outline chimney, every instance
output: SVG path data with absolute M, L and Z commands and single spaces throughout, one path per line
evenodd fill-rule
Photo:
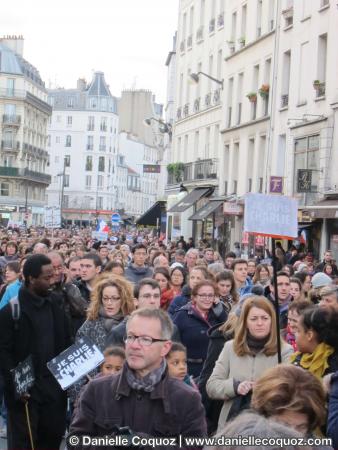
M 12 36 L 8 35 L 1 38 L 0 37 L 0 42 L 7 46 L 9 48 L 18 55 L 23 56 L 24 40 L 23 36 L 21 35 L 17 35 L 19 36 L 14 35 Z
M 81 91 L 84 91 L 86 88 L 86 80 L 83 78 L 79 78 L 77 81 L 77 89 Z

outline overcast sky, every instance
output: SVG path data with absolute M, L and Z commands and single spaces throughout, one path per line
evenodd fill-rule
M 25 39 L 24 50 L 24 57 L 38 69 L 47 86 L 71 88 L 76 86 L 76 82 L 79 77 L 84 77 L 89 81 L 94 70 L 103 71 L 113 95 L 119 96 L 122 89 L 143 88 L 151 90 L 156 94 L 157 101 L 164 102 L 166 93 L 166 71 L 165 60 L 172 47 L 172 39 L 177 26 L 178 10 L 178 0 L 59 0 L 55 1 L 45 0 L 9 0 L 1 2 L 0 25 L 0 35 L 23 34 Z

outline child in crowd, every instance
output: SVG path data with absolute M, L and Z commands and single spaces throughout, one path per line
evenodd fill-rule
M 177 342 L 173 342 L 172 347 L 169 353 L 167 354 L 166 359 L 168 366 L 169 375 L 174 378 L 176 378 L 184 382 L 196 390 L 198 390 L 197 386 L 193 380 L 193 377 L 188 375 L 187 370 L 187 352 L 186 347 L 182 344 Z
M 124 348 L 116 346 L 114 347 L 107 347 L 103 353 L 105 358 L 100 367 L 100 376 L 106 376 L 118 373 L 122 368 L 126 358 Z

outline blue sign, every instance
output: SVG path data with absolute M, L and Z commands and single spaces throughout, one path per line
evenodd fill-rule
M 111 220 L 112 224 L 118 224 L 120 222 L 121 218 L 120 214 L 116 213 L 115 213 L 113 214 L 112 215 Z

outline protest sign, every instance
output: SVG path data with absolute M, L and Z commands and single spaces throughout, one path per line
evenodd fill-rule
M 12 374 L 15 392 L 16 396 L 19 398 L 23 395 L 28 393 L 29 389 L 34 385 L 35 379 L 34 372 L 33 363 L 31 355 L 22 362 L 18 364 L 15 368 L 11 370 L 11 374 Z
M 277 196 L 260 194 L 247 194 L 245 198 L 244 225 L 244 231 L 262 235 L 287 239 L 292 239 L 296 238 L 298 234 L 297 215 L 297 200 L 281 195 Z
M 104 359 L 103 355 L 96 345 L 91 342 L 88 338 L 84 337 L 47 363 L 47 366 L 60 385 L 63 390 L 65 390 L 80 379 L 98 366 Z
M 108 240 L 108 232 L 96 231 L 92 231 L 92 238 L 95 239 L 100 240 L 98 241 L 103 241 L 103 242 Z

